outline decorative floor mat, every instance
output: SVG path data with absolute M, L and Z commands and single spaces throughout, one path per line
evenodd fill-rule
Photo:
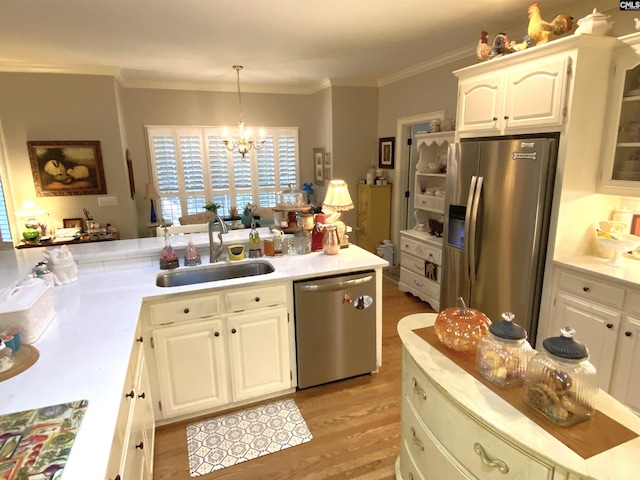
M 293 399 L 285 399 L 216 417 L 208 420 L 188 425 L 186 429 L 190 472 L 192 477 L 198 476 L 310 441 L 312 436 L 298 408 Z

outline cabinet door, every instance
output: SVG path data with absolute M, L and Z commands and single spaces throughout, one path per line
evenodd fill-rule
M 570 63 L 570 56 L 533 62 L 525 67 L 509 70 L 507 78 L 505 108 L 503 113 L 504 127 L 504 132 L 509 134 L 512 129 L 521 129 L 522 127 L 563 125 L 564 117 L 564 108 L 566 104 L 567 81 L 568 77 L 567 73 Z
M 588 348 L 591 362 L 595 367 L 597 371 L 598 386 L 608 392 L 610 387 L 617 336 L 621 321 L 622 312 L 603 306 L 585 301 L 561 292 L 556 297 L 554 313 L 552 324 L 551 335 L 556 336 L 560 334 L 560 328 L 568 325 L 576 331 L 574 338 Z
M 231 316 L 228 317 L 228 330 L 233 394 L 234 402 L 290 388 L 291 382 L 289 351 L 288 320 L 287 310 L 284 306 L 265 310 Z
M 626 317 L 623 327 L 620 332 L 615 372 L 612 381 L 612 394 L 616 399 L 625 404 L 640 415 L 640 377 L 638 374 L 640 367 L 640 319 L 630 317 Z
M 463 132 L 483 132 L 489 134 L 500 134 L 500 115 L 503 109 L 503 82 L 501 74 L 479 77 L 460 81 L 458 97 L 458 131 Z
M 378 243 L 390 238 L 390 225 L 391 185 L 358 185 L 358 191 L 357 222 L 358 245 L 362 248 L 372 253 L 376 253 L 376 247 Z
M 227 366 L 225 360 L 224 340 L 221 319 L 214 319 L 205 321 L 156 329 L 152 331 L 158 375 L 161 405 L 164 419 L 225 404 L 229 399 L 227 388 Z

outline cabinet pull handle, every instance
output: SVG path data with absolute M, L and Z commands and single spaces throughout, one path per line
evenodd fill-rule
M 137 342 L 141 343 L 143 342 L 143 338 L 141 335 L 140 337 L 136 339 Z
M 585 292 L 589 292 L 590 288 L 585 286 L 584 288 L 583 286 L 583 291 Z
M 214 336 L 217 337 L 220 335 L 218 331 L 216 331 L 215 333 L 214 331 Z
M 138 398 L 145 399 L 145 393 L 143 392 L 142 394 L 138 395 Z
M 607 323 L 606 326 L 608 329 L 612 329 L 613 328 L 613 324 L 609 323 Z
M 135 394 L 133 390 L 129 393 L 125 394 L 125 397 L 132 398 L 134 398 Z
M 186 308 L 184 308 L 183 312 L 186 314 L 188 314 L 190 311 L 188 307 Z
M 420 397 L 424 400 L 428 399 L 427 398 L 426 392 L 418 386 L 418 381 L 414 378 L 412 378 L 412 382 L 413 392 L 416 395 Z
M 414 477 L 412 473 L 410 471 L 409 473 L 409 480 L 414 480 Z
M 625 336 L 630 337 L 632 336 L 632 332 L 630 331 L 626 331 L 625 334 Z
M 235 334 L 237 332 L 235 328 L 234 327 L 231 331 L 232 334 Z
M 411 426 L 412 443 L 416 446 L 422 451 L 424 451 L 424 445 L 422 441 L 417 437 L 415 429 Z
M 474 448 L 475 452 L 480 456 L 482 463 L 486 466 L 490 468 L 497 468 L 501 473 L 505 474 L 509 472 L 509 468 L 507 464 L 500 460 L 491 460 L 487 455 L 484 449 L 480 443 L 475 443 Z
M 144 445 L 142 441 L 138 444 L 137 444 L 135 448 L 137 449 L 141 449 L 141 451 L 144 447 Z

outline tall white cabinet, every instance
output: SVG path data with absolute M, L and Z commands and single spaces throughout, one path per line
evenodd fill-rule
M 400 278 L 398 286 L 401 291 L 408 292 L 429 303 L 434 310 L 439 310 L 440 285 L 442 250 L 442 229 L 437 227 L 435 221 L 441 226 L 444 221 L 444 199 L 447 159 L 454 144 L 455 133 L 451 131 L 415 135 L 415 139 L 420 156 L 414 178 L 414 214 L 417 225 L 411 230 L 400 231 Z

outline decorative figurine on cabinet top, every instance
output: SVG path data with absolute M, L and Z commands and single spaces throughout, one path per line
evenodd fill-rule
M 528 8 L 529 23 L 527 32 L 534 45 L 546 43 L 572 30 L 573 26 L 573 17 L 567 14 L 562 13 L 557 15 L 552 22 L 547 22 L 541 18 L 539 6 L 539 2 L 532 2 Z
M 495 36 L 491 44 L 488 44 L 488 31 L 482 31 L 476 49 L 476 53 L 478 60 L 483 61 L 489 60 L 512 52 L 510 46 L 506 33 L 500 33 Z

